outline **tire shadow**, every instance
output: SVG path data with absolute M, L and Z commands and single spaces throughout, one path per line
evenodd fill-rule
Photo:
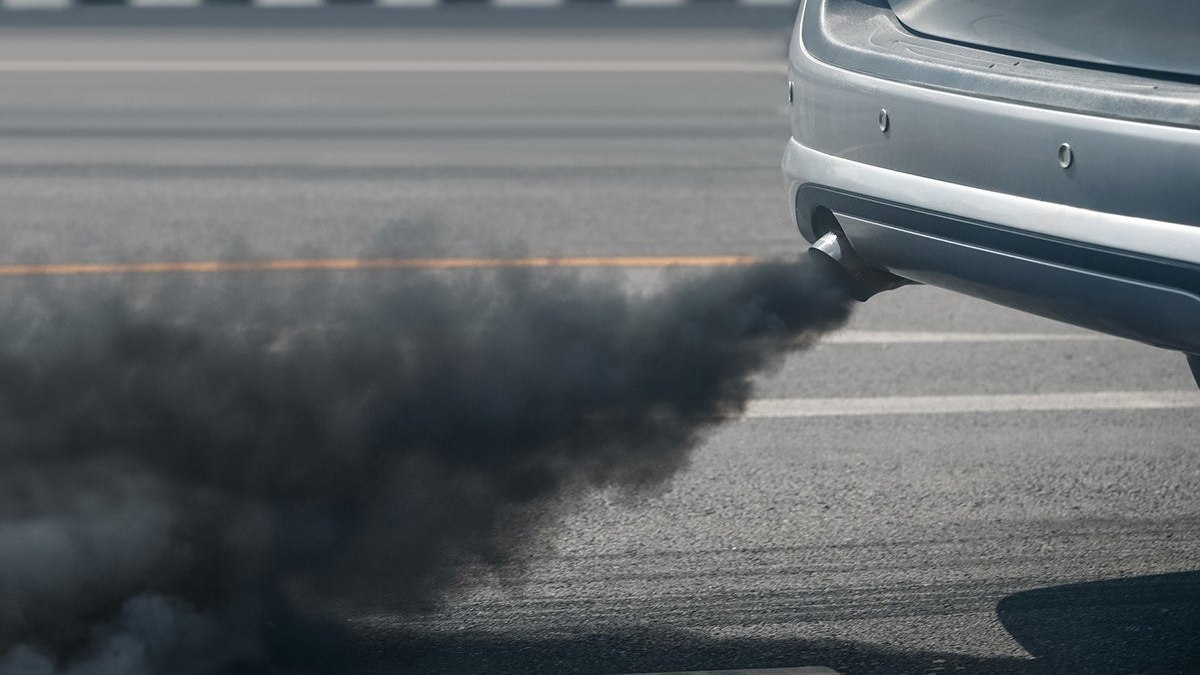
M 978 675 L 1120 675 L 1124 674 L 1157 675 L 1200 673 L 1200 571 L 1061 585 L 1019 592 L 999 600 L 996 611 L 1000 622 L 1031 657 L 982 657 L 946 652 L 898 649 L 867 642 L 826 639 L 719 637 L 685 629 L 637 624 L 594 630 L 566 625 L 550 634 L 383 630 L 373 636 L 357 636 L 330 661 L 341 665 L 324 673 L 373 674 L 549 673 L 567 675 L 670 672 L 827 666 L 845 675 L 905 675 L 959 673 Z M 295 652 L 296 640 L 289 639 L 284 651 L 293 653 L 292 663 L 314 664 L 310 651 L 319 641 L 302 640 L 309 648 Z
M 514 638 L 496 635 L 424 634 L 388 638 L 386 646 L 373 648 L 354 673 L 419 673 L 425 675 L 473 673 L 545 673 L 565 675 L 672 672 L 677 671 L 775 668 L 814 666 L 828 666 L 845 675 L 897 675 L 924 673 L 969 673 L 975 675 L 1046 675 L 1029 659 L 1009 658 L 979 658 L 956 654 L 894 650 L 872 644 L 837 640 L 804 640 L 753 638 L 718 638 L 680 629 L 638 627 L 624 630 L 563 636 Z
M 1200 571 L 1071 584 L 1025 591 L 1003 598 L 996 607 L 1000 621 L 1017 642 L 1052 672 L 1165 674 L 1200 672 Z

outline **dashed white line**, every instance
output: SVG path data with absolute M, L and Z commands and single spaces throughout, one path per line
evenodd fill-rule
M 130 6 L 137 8 L 197 8 L 201 6 L 203 0 L 128 0 Z
M 563 4 L 563 0 L 490 0 L 493 6 L 504 8 L 530 8 L 557 7 Z
M 617 6 L 622 7 L 629 7 L 633 8 L 644 7 L 676 7 L 685 5 L 688 0 L 615 0 Z
M 1062 411 L 1091 411 L 1200 409 L 1200 391 L 1120 391 L 1034 394 L 870 397 L 856 398 L 811 398 L 759 399 L 750 401 L 744 414 L 745 418 L 792 418 L 940 414 Z
M 254 7 L 271 8 L 308 7 L 319 7 L 325 4 L 323 0 L 253 0 L 252 3 Z
M 821 342 L 827 344 L 932 344 L 955 343 L 997 343 L 1020 342 L 1076 342 L 1115 341 L 1120 339 L 1097 333 L 1016 333 L 994 332 L 948 332 L 844 330 L 824 337 Z
M 55 10 L 64 9 L 72 6 L 74 0 L 0 0 L 0 6 L 4 9 L 35 10 Z
M 838 671 L 819 667 L 807 667 L 805 668 L 759 668 L 748 670 L 697 670 L 679 671 L 679 673 L 647 673 L 641 675 L 838 675 Z

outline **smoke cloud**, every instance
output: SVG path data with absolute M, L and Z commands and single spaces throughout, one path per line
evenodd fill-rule
M 751 393 L 751 376 L 846 320 L 851 298 L 834 271 L 809 258 L 719 270 L 642 295 L 566 273 L 526 270 L 438 273 L 389 272 L 292 278 L 246 275 L 226 281 L 128 281 L 81 292 L 79 281 L 9 283 L 0 328 L 0 675 L 196 674 L 247 672 L 338 672 L 344 656 L 337 632 L 322 621 L 316 598 L 346 584 L 379 589 L 395 605 L 417 612 L 435 605 L 456 587 L 464 563 L 502 565 L 538 540 L 575 495 L 598 488 L 636 489 L 657 487 L 682 468 L 706 429 L 741 410 Z

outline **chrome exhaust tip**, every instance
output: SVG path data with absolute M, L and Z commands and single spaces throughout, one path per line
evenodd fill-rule
M 911 282 L 881 269 L 871 267 L 853 250 L 844 234 L 836 231 L 830 231 L 813 243 L 808 250 L 811 256 L 834 263 L 846 282 L 856 300 L 865 301 L 879 292 L 893 289 Z

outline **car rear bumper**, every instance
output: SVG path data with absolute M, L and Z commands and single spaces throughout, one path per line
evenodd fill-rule
M 1043 316 L 1180 351 L 1200 354 L 1200 265 L 1177 259 L 1200 247 L 1200 228 L 1089 211 L 862 165 L 811 150 L 791 140 L 784 161 L 800 229 L 810 242 L 820 235 L 821 211 L 832 215 L 864 262 L 911 280 L 944 287 Z M 1166 248 L 1177 246 L 1173 258 L 1133 250 Z M 1078 238 L 1062 237 L 1062 233 L 1078 233 Z
M 1200 128 L 1189 126 L 1186 107 L 1165 111 L 1180 124 L 1121 118 L 1121 97 L 1103 103 L 1095 115 L 1065 108 L 1088 101 L 1054 90 L 1052 81 L 1036 91 L 1022 88 L 1009 67 L 1001 82 L 992 81 L 985 51 L 941 51 L 915 37 L 897 50 L 896 23 L 884 7 L 852 0 L 807 0 L 792 47 L 788 73 L 794 85 L 792 129 L 783 164 L 801 233 L 812 242 L 831 214 L 865 261 L 909 279 L 942 286 L 1054 318 L 1174 349 L 1200 353 Z M 866 42 L 821 53 L 826 58 L 849 54 L 847 63 L 830 63 L 811 52 L 809 42 L 836 43 L 843 27 Z M 1140 118 L 1156 110 L 1144 91 L 1134 87 Z M 1033 64 L 1021 77 L 1034 73 L 1044 81 L 1054 64 Z M 1058 152 L 1064 142 L 1072 148 L 1072 161 L 1064 168 Z M 861 15 L 854 21 L 825 12 L 829 6 Z M 885 63 L 863 53 L 876 49 L 887 51 Z M 1037 102 L 1013 99 L 1024 90 Z M 864 71 L 877 64 L 886 74 Z M 1072 67 L 1057 76 L 1070 79 Z M 946 78 L 947 61 L 955 64 Z
M 851 169 L 852 179 L 837 169 L 842 160 L 817 155 L 792 141 L 784 163 L 792 180 L 794 200 L 804 233 L 812 241 L 833 221 L 865 263 L 914 281 L 935 285 L 1065 322 L 1175 350 L 1200 354 L 1200 265 L 1043 235 L 1026 229 L 971 218 L 987 214 L 1018 213 L 1010 195 L 988 193 L 903 174 L 888 177 L 886 169 Z M 1058 205 L 1035 201 L 1021 217 L 1040 217 L 1068 223 L 1073 217 L 1086 224 L 1088 216 Z M 1131 232 L 1153 233 L 1168 225 L 1112 216 L 1112 223 L 1131 227 Z M 860 191 L 848 191 L 845 186 L 858 186 Z
M 1097 211 L 944 181 L 865 164 L 827 154 L 802 145 L 793 138 L 788 142 L 782 166 L 788 181 L 798 227 L 806 239 L 813 242 L 820 233 L 812 229 L 812 210 L 821 206 L 798 199 L 799 188 L 811 185 L 874 198 L 880 201 L 903 205 L 915 210 L 952 214 L 965 220 L 984 223 L 1050 239 L 1068 240 L 1084 247 L 1122 251 L 1196 266 L 1200 259 L 1200 227 Z

